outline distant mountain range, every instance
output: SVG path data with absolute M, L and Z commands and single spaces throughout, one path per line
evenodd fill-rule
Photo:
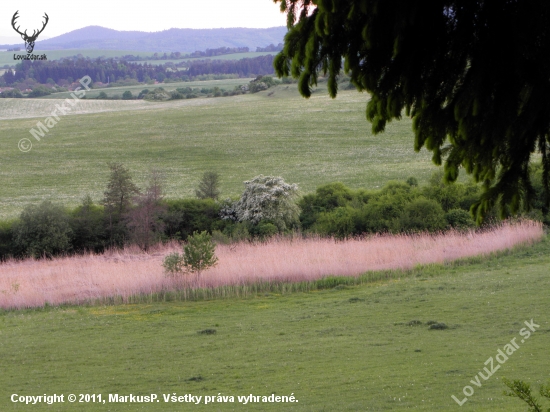
M 242 28 L 198 29 L 171 29 L 159 32 L 119 31 L 98 26 L 89 26 L 52 38 L 36 42 L 35 53 L 45 50 L 90 49 L 127 50 L 149 52 L 188 52 L 201 51 L 223 47 L 249 47 L 250 51 L 255 51 L 257 47 L 262 47 L 283 42 L 283 38 L 287 31 L 286 27 L 276 27 L 264 29 Z M 0 49 L 20 47 L 24 50 L 24 45 L 22 41 L 20 44 L 0 45 Z

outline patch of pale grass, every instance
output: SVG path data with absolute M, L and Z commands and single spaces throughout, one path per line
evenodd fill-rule
M 321 238 L 307 239 L 274 239 L 264 243 L 243 243 L 231 246 L 222 245 L 217 247 L 218 265 L 204 272 L 198 282 L 192 283 L 192 287 L 210 288 L 233 285 L 243 285 L 258 282 L 294 282 L 315 280 L 327 276 L 358 276 L 368 271 L 395 269 L 410 269 L 419 264 L 443 263 L 466 257 L 490 254 L 497 251 L 509 249 L 519 244 L 527 244 L 541 239 L 544 233 L 541 223 L 529 221 L 506 223 L 487 231 L 462 233 L 452 232 L 436 235 L 380 235 L 367 238 L 342 241 Z M 164 256 L 180 248 L 175 243 L 158 248 L 146 254 L 133 247 L 120 251 L 110 251 L 102 255 L 92 255 L 65 257 L 48 260 L 38 260 L 10 261 L 0 264 L 0 308 L 21 308 L 42 306 L 46 303 L 57 305 L 64 303 L 75 303 L 115 296 L 126 298 L 133 295 L 154 293 L 174 289 L 182 285 L 182 281 L 164 276 L 162 265 Z

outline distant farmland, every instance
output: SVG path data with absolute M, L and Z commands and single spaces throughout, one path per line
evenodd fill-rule
M 132 171 L 137 184 L 144 184 L 150 168 L 164 169 L 167 179 L 167 196 L 171 198 L 192 197 L 199 178 L 205 170 L 214 170 L 221 174 L 222 197 L 235 196 L 242 192 L 243 181 L 258 175 L 282 175 L 286 181 L 298 183 L 303 192 L 313 191 L 317 186 L 329 182 L 340 181 L 353 188 L 374 188 L 383 186 L 388 180 L 416 176 L 422 184 L 436 168 L 430 162 L 430 154 L 424 150 L 419 154 L 414 152 L 411 123 L 408 119 L 390 124 L 385 133 L 373 137 L 364 114 L 368 94 L 345 90 L 333 101 L 322 88 L 308 100 L 299 97 L 295 85 L 281 85 L 257 94 L 217 98 L 181 100 L 162 103 L 135 101 L 83 101 L 79 103 L 81 114 L 63 116 L 57 125 L 38 143 L 28 132 L 39 120 L 43 121 L 59 101 L 42 99 L 0 99 L 0 144 L 2 180 L 0 218 L 15 217 L 26 204 L 38 202 L 46 198 L 71 206 L 77 205 L 83 196 L 90 193 L 95 202 L 102 198 L 108 175 L 107 161 L 123 162 Z M 21 153 L 16 146 L 21 138 L 32 138 L 34 146 L 29 153 Z M 221 83 L 201 82 L 206 86 Z

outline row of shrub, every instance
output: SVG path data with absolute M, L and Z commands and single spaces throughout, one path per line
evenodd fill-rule
M 138 95 L 134 95 L 131 91 L 127 90 L 121 95 L 117 94 L 109 96 L 104 90 L 100 92 L 97 99 L 104 100 L 124 100 L 143 99 L 153 101 L 160 101 L 188 99 L 203 97 L 225 97 L 243 94 L 248 92 L 255 93 L 264 90 L 281 83 L 270 76 L 259 76 L 247 84 L 235 86 L 233 90 L 228 90 L 218 87 L 207 88 L 205 87 L 201 88 L 181 87 L 171 91 L 167 91 L 163 88 L 159 87 L 152 89 L 143 89 Z
M 353 190 L 340 183 L 332 183 L 321 186 L 313 193 L 298 196 L 297 186 L 285 183 L 281 177 L 259 176 L 245 183 L 245 190 L 240 198 L 218 201 L 217 173 L 206 174 L 195 199 L 163 199 L 161 181 L 154 177 L 149 186 L 142 190 L 133 185 L 128 171 L 120 164 L 110 165 L 112 174 L 103 200 L 96 205 L 88 195 L 79 207 L 71 209 L 45 201 L 38 205 L 28 205 L 16 220 L 0 222 L 0 258 L 33 256 L 38 257 L 87 251 L 102 252 L 105 248 L 136 244 L 146 250 L 153 244 L 171 239 L 185 240 L 194 232 L 208 231 L 218 243 L 267 238 L 273 235 L 295 231 L 344 238 L 370 233 L 437 232 L 452 228 L 460 230 L 476 227 L 469 210 L 480 194 L 480 186 L 472 183 L 443 184 L 441 173 L 434 174 L 427 185 L 419 186 L 415 178 L 389 182 L 380 190 Z M 540 176 L 540 168 L 533 169 L 533 184 L 536 194 L 531 210 L 526 215 L 531 218 L 550 223 Z M 487 217 L 497 218 L 495 212 Z

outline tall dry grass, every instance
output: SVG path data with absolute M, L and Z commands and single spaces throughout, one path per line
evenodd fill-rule
M 165 245 L 145 254 L 134 248 L 108 252 L 102 255 L 89 255 L 58 258 L 51 260 L 38 260 L 10 261 L 0 264 L 0 308 L 21 308 L 95 301 L 115 296 L 124 301 L 133 296 L 151 294 L 177 289 L 192 289 L 233 288 L 237 285 L 265 284 L 281 282 L 300 282 L 316 280 L 328 276 L 358 276 L 366 272 L 393 269 L 410 269 L 419 264 L 443 263 L 462 258 L 487 254 L 540 240 L 544 234 L 542 224 L 530 221 L 506 223 L 487 231 L 462 233 L 453 232 L 437 235 L 387 235 L 341 241 L 320 238 L 308 239 L 274 239 L 264 243 L 243 243 L 231 246 L 221 245 L 217 247 L 218 265 L 204 272 L 198 282 L 165 277 L 162 266 L 164 256 L 180 247 L 175 244 Z

